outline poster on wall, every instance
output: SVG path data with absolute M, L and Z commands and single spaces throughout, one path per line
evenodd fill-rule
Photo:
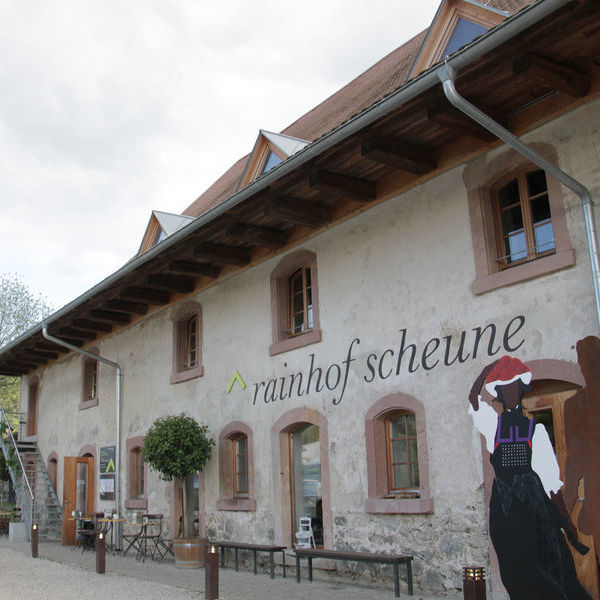
M 100 447 L 100 500 L 115 500 L 115 446 Z

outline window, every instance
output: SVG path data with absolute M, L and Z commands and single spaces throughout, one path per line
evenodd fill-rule
M 467 189 L 473 245 L 476 277 L 473 286 L 473 292 L 480 294 L 505 286 L 524 281 L 573 266 L 575 262 L 575 254 L 570 242 L 566 222 L 561 185 L 555 178 L 550 177 L 515 151 L 511 149 L 492 156 L 483 157 L 474 161 L 465 169 L 463 177 Z M 556 153 L 551 145 L 535 142 L 531 147 L 554 164 L 558 164 Z
M 279 156 L 272 151 L 269 151 L 268 157 L 262 170 L 263 174 L 271 170 L 275 166 L 283 161 Z
M 498 262 L 501 268 L 506 268 L 527 260 L 531 260 L 554 252 L 555 244 L 545 172 L 540 170 L 522 172 L 493 189 L 493 207 L 497 230 Z
M 176 311 L 173 323 L 173 365 L 171 377 L 171 383 L 176 383 L 203 376 L 202 354 L 201 350 L 202 330 L 201 307 L 197 302 L 186 302 Z
M 310 266 L 305 265 L 298 269 L 290 276 L 288 281 L 289 315 L 289 327 L 286 332 L 291 336 L 302 334 L 307 332 L 313 329 L 313 308 L 311 278 L 311 271 Z
M 233 461 L 234 497 L 239 498 L 248 497 L 248 437 L 242 433 L 232 439 L 233 445 Z
M 219 437 L 220 496 L 217 505 L 217 510 L 256 511 L 256 502 L 254 498 L 253 471 L 253 441 L 252 430 L 243 422 L 237 421 L 231 423 L 223 429 Z
M 430 495 L 428 472 L 428 453 L 425 426 L 425 414 L 423 406 L 416 398 L 402 394 L 392 394 L 381 399 L 374 404 L 365 416 L 367 456 L 368 497 L 365 504 L 366 513 L 429 513 L 433 511 L 433 500 Z
M 81 402 L 79 406 L 80 410 L 90 408 L 98 405 L 99 361 L 88 357 L 83 359 L 82 388 L 82 395 Z M 95 348 L 87 350 L 93 354 L 95 354 L 99 351 Z
M 125 508 L 132 508 L 143 509 L 147 508 L 147 467 L 143 459 L 141 450 L 143 445 L 144 436 L 137 436 L 126 440 L 127 462 L 127 496 L 125 502 Z
M 319 317 L 316 254 L 307 250 L 302 250 L 290 254 L 282 259 L 271 275 L 272 336 L 274 340 L 269 349 L 270 355 L 274 355 L 321 341 L 320 321 Z
M 387 455 L 388 485 L 389 495 L 404 497 L 420 497 L 420 487 L 416 423 L 415 414 L 406 411 L 387 417 L 385 424 Z

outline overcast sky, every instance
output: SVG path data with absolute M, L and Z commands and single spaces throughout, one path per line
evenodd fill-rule
M 387 54 L 429 25 L 441 0 L 305 0 L 301 3 L 271 0 L 142 0 L 0 0 L 0 273 L 18 273 L 33 293 L 41 293 L 56 310 L 112 273 L 137 252 L 152 209 L 180 213 L 236 160 L 250 152 L 260 128 L 278 132 Z

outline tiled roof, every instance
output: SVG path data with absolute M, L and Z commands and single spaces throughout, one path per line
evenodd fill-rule
M 287 127 L 281 133 L 313 142 L 343 124 L 351 118 L 383 98 L 404 84 L 419 50 L 427 34 L 425 30 L 389 54 L 345 86 Z M 238 161 L 189 206 L 183 214 L 197 217 L 217 205 L 235 192 L 249 154 Z M 534 0 L 480 0 L 481 4 L 513 14 L 534 2 Z

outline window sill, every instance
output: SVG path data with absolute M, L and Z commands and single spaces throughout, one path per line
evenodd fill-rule
M 252 498 L 230 498 L 228 499 L 222 499 L 218 500 L 216 506 L 217 510 L 228 511 L 256 511 L 256 500 Z
M 367 498 L 365 505 L 365 510 L 367 513 L 380 514 L 426 514 L 433 513 L 433 498 L 424 497 L 420 498 L 404 499 Z
M 575 264 L 575 252 L 571 247 L 555 254 L 512 267 L 482 277 L 476 278 L 473 284 L 473 292 L 478 295 L 503 287 L 522 282 L 570 267 Z
M 269 355 L 272 356 L 286 352 L 309 345 L 320 342 L 322 338 L 321 329 L 310 331 L 310 332 L 292 337 L 275 342 L 269 347 Z
M 99 402 L 97 398 L 91 400 L 83 401 L 78 406 L 79 410 L 84 410 L 98 406 Z
M 147 499 L 143 498 L 141 499 L 129 499 L 125 500 L 125 509 L 147 509 Z
M 170 383 L 174 384 L 189 380 L 203 376 L 204 372 L 203 365 L 199 365 L 191 369 L 184 370 L 173 373 L 170 378 Z

